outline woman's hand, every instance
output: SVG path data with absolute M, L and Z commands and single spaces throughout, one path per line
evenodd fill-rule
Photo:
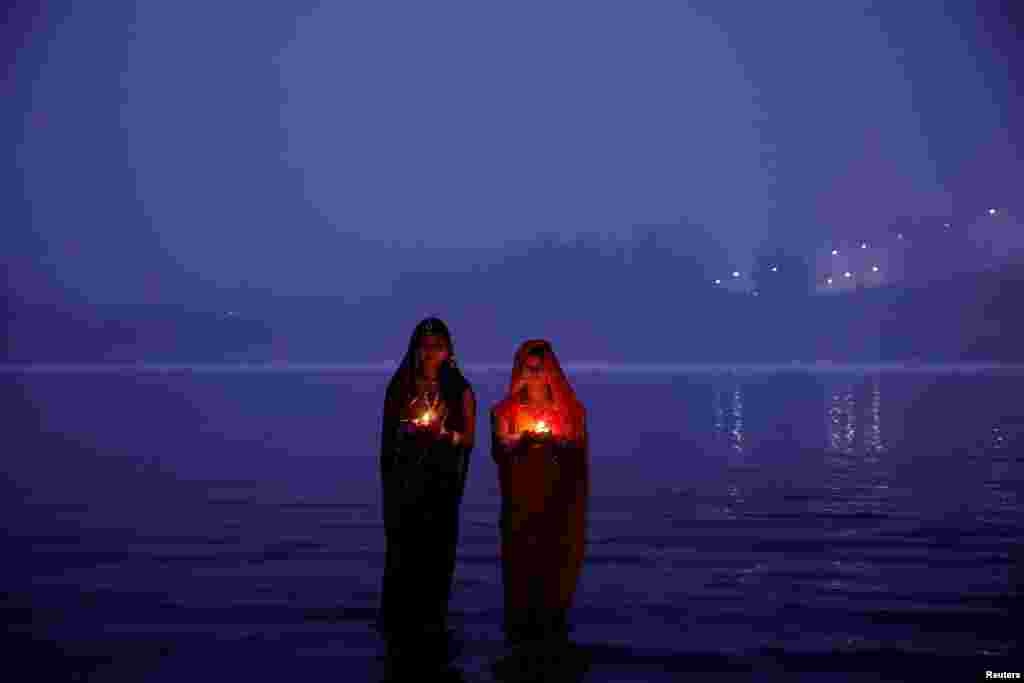
M 519 445 L 522 442 L 523 436 L 521 432 L 511 433 L 499 437 L 500 443 L 506 448 L 512 449 Z
M 527 385 L 525 377 L 520 376 L 517 380 L 511 387 L 509 393 L 510 395 L 515 396 L 519 394 Z
M 406 438 L 412 441 L 416 448 L 427 448 L 432 443 L 438 439 L 439 433 L 439 426 L 435 423 L 424 424 L 414 421 L 403 422 L 402 431 Z
M 562 438 L 550 432 L 540 432 L 526 431 L 525 436 L 526 442 L 530 445 L 549 445 L 558 446 Z
M 464 439 L 462 434 L 454 430 L 446 430 L 442 424 L 438 433 L 439 439 L 455 446 L 459 445 Z

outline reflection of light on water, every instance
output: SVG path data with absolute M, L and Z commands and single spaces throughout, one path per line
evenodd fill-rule
M 719 393 L 716 390 L 713 394 L 714 400 L 714 433 L 716 437 L 724 432 L 724 425 L 725 419 L 724 414 L 724 410 L 721 404 Z
M 980 521 L 987 523 L 1019 525 L 1022 517 L 1015 486 L 1007 483 L 1008 479 L 1012 481 L 1011 471 L 1014 458 L 1010 445 L 1012 437 L 1007 431 L 1013 431 L 1013 427 L 1008 428 L 1002 424 L 996 424 L 990 430 L 981 456 L 987 459 L 987 473 L 983 484 L 988 494 L 985 504 L 980 515 Z
M 840 448 L 838 427 L 841 414 L 840 410 L 837 405 L 838 395 L 833 394 L 828 409 L 827 420 L 829 440 L 829 446 L 831 450 L 838 451 Z
M 729 387 L 716 388 L 714 394 L 714 437 L 716 442 L 721 443 L 730 463 L 730 468 L 745 465 L 744 458 L 746 454 L 743 391 L 742 385 L 736 384 Z M 729 501 L 722 511 L 728 518 L 736 518 L 736 507 L 745 502 L 744 493 L 738 481 L 734 479 L 727 484 L 726 495 Z
M 730 435 L 730 445 L 733 452 L 741 458 L 744 454 L 744 444 L 743 399 L 741 387 L 737 386 L 732 393 L 732 413 L 733 423 Z M 729 497 L 733 500 L 727 511 L 730 517 L 736 518 L 736 508 L 744 503 L 745 499 L 737 483 L 733 482 L 728 489 Z
M 734 391 L 732 396 L 733 404 L 734 426 L 732 432 L 732 446 L 735 451 L 742 454 L 743 450 L 743 405 L 741 389 L 738 386 Z
M 736 484 L 731 484 L 728 489 L 729 496 L 733 499 L 734 503 L 742 503 L 744 499 L 741 492 Z
M 856 404 L 852 387 L 850 387 L 845 398 L 845 404 L 847 420 L 845 434 L 845 452 L 852 453 L 854 449 L 856 434 Z
M 865 459 L 869 462 L 877 462 L 877 454 L 886 451 L 881 432 L 881 403 L 880 380 L 876 375 L 872 381 L 869 414 L 864 417 L 864 423 L 858 436 L 858 428 L 861 422 L 859 413 L 856 387 L 851 384 L 830 393 L 827 412 L 828 448 L 833 452 L 851 456 L 858 451 L 861 443 L 866 451 Z
M 875 463 L 878 459 L 876 454 L 884 453 L 885 449 L 881 434 L 880 418 L 881 408 L 880 379 L 877 375 L 873 378 L 872 385 L 871 416 L 871 422 L 868 434 L 868 460 Z
M 994 450 L 1001 450 L 1006 448 L 1007 439 L 1004 430 L 998 424 L 992 428 L 991 447 Z
M 828 413 L 829 445 L 832 450 L 845 454 L 853 453 L 856 433 L 856 417 L 855 412 L 856 404 L 852 386 L 847 388 L 845 392 L 832 392 Z
M 737 386 L 730 391 L 715 391 L 713 408 L 714 420 L 714 431 L 715 439 L 725 441 L 730 450 L 742 455 L 745 445 L 743 413 L 744 409 L 742 387 Z M 722 404 L 727 403 L 728 409 Z
M 893 497 L 888 480 L 889 475 L 877 467 L 881 461 L 879 455 L 886 450 L 881 433 L 881 403 L 880 378 L 876 375 L 870 381 L 870 402 L 865 395 L 858 402 L 858 394 L 866 385 L 850 382 L 830 391 L 827 396 L 828 450 L 826 462 L 830 470 L 830 478 L 826 485 L 832 495 L 823 508 L 829 513 L 850 514 L 886 514 Z M 858 412 L 858 403 L 865 414 L 861 416 Z

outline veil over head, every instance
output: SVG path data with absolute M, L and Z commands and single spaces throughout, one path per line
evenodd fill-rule
M 515 354 L 507 397 L 497 407 L 498 413 L 505 413 L 510 410 L 519 402 L 519 393 L 523 385 L 525 364 L 528 356 L 539 351 L 543 351 L 541 367 L 546 381 L 551 390 L 552 397 L 558 410 L 564 413 L 570 424 L 577 425 L 582 424 L 584 410 L 566 376 L 549 341 L 542 339 L 531 339 L 521 344 Z
M 564 620 L 578 584 L 586 543 L 586 525 L 589 490 L 589 446 L 584 407 L 578 399 L 548 341 L 541 339 L 532 339 L 521 344 L 516 352 L 507 396 L 493 409 L 492 456 L 497 464 L 502 500 L 500 527 L 506 634 L 512 640 L 527 637 L 532 619 L 539 614 L 557 633 L 559 620 Z M 554 410 L 523 404 L 521 394 L 527 357 L 540 350 L 541 368 L 555 404 Z M 521 432 L 521 425 L 535 418 L 536 413 L 554 412 L 551 431 L 568 439 L 554 443 L 504 444 L 499 432 Z M 556 426 L 566 431 L 558 434 Z
M 449 407 L 461 406 L 464 391 L 471 386 L 458 367 L 455 358 L 455 350 L 450 331 L 443 321 L 435 317 L 429 317 L 420 321 L 412 332 L 406 352 L 398 368 L 389 382 L 387 394 L 399 401 L 413 393 L 418 369 L 418 349 L 423 337 L 429 335 L 438 335 L 446 341 L 449 351 L 449 358 L 441 366 L 439 372 L 440 391 L 442 399 Z M 446 424 L 450 427 L 462 432 L 461 418 L 462 410 L 449 410 Z

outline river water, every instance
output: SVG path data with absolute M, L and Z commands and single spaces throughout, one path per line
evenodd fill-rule
M 732 680 L 896 680 L 935 671 L 984 678 L 984 671 L 1021 671 L 1018 628 L 1024 536 L 1024 373 L 935 368 L 915 371 L 836 367 L 826 372 L 782 369 L 591 368 L 570 377 L 588 411 L 592 466 L 588 551 L 574 609 L 572 637 L 590 659 L 589 681 Z M 148 681 L 246 679 L 381 680 L 382 649 L 372 625 L 383 562 L 383 533 L 378 505 L 377 446 L 385 373 L 379 368 L 180 368 L 8 371 L 3 374 L 4 421 L 5 611 L 9 637 L 33 667 L 71 679 Z M 464 646 L 455 664 L 464 681 L 491 681 L 490 664 L 502 652 L 497 475 L 490 454 L 486 413 L 506 387 L 507 372 L 469 368 L 481 414 L 463 509 L 451 622 Z

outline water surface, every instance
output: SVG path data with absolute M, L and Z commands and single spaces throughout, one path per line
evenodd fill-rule
M 575 639 L 592 653 L 591 681 L 679 680 L 675 672 L 722 672 L 750 681 L 748 672 L 774 679 L 843 680 L 860 672 L 917 671 L 930 666 L 975 676 L 1016 663 L 1024 523 L 1021 508 L 1024 374 L 988 368 L 666 368 L 603 368 L 576 368 L 571 379 L 589 411 L 592 469 L 589 547 L 573 616 Z M 41 654 L 62 671 L 93 670 L 95 680 L 167 681 L 307 667 L 306 680 L 327 680 L 331 671 L 354 680 L 376 680 L 381 646 L 371 628 L 383 559 L 376 454 L 386 373 L 382 368 L 170 366 L 10 371 L 3 374 L 5 414 L 3 509 L 7 521 L 4 612 L 24 650 Z M 479 442 L 472 456 L 464 510 L 451 621 L 467 644 L 457 663 L 468 680 L 489 680 L 488 663 L 501 651 L 496 469 L 490 457 L 486 411 L 506 389 L 505 371 L 469 367 L 480 405 Z

